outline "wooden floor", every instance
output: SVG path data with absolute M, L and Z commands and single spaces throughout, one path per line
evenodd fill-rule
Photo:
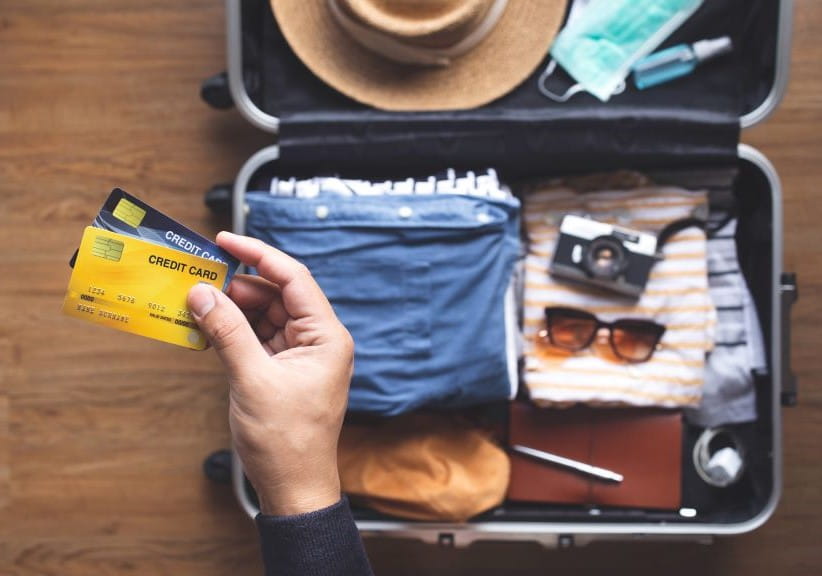
M 59 315 L 69 271 L 66 262 L 108 190 L 118 184 L 209 235 L 230 224 L 214 220 L 202 203 L 202 192 L 216 182 L 231 180 L 245 158 L 269 141 L 233 112 L 213 112 L 197 99 L 200 80 L 224 68 L 224 17 L 222 3 L 211 0 L 0 0 L 0 573 L 18 575 L 162 575 L 257 574 L 260 568 L 254 530 L 226 487 L 211 485 L 200 471 L 204 456 L 229 444 L 225 382 L 215 358 L 86 325 Z M 569 574 L 608 568 L 615 574 L 724 575 L 820 574 L 822 564 L 822 280 L 822 1 L 797 0 L 791 87 L 778 113 L 763 126 L 745 133 L 743 138 L 767 154 L 783 177 L 785 217 L 785 269 L 799 273 L 802 297 L 794 312 L 794 364 L 803 388 L 799 407 L 784 410 L 784 495 L 776 515 L 757 532 L 708 545 L 610 544 L 569 551 L 547 551 L 530 544 L 485 544 L 458 551 L 434 549 L 414 543 L 369 541 L 369 551 L 379 574 Z

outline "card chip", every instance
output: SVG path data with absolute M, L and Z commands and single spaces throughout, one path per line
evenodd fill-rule
M 92 255 L 117 262 L 121 259 L 124 247 L 124 242 L 102 236 L 97 236 L 94 240 L 91 250 Z
M 139 227 L 146 215 L 146 211 L 123 197 L 119 201 L 112 213 L 118 219 L 135 228 Z

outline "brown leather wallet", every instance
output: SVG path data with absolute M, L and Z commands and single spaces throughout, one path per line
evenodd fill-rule
M 617 472 L 625 477 L 621 483 L 609 482 L 517 453 L 511 453 L 511 475 L 507 498 L 516 501 L 641 508 L 676 509 L 680 507 L 681 491 L 682 420 L 680 411 L 637 408 L 601 408 L 579 407 L 564 409 L 547 409 L 516 402 L 511 405 L 509 428 L 509 444 L 526 446 Z

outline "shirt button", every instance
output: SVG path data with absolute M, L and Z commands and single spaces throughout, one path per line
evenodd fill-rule
M 413 214 L 413 210 L 411 207 L 407 206 L 403 206 L 398 209 L 398 216 L 401 218 L 405 219 L 410 218 Z
M 329 213 L 329 208 L 324 205 L 320 205 L 316 207 L 315 214 L 318 219 L 325 219 L 328 217 Z

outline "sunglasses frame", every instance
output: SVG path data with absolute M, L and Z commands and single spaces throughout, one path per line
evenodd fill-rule
M 629 363 L 640 363 L 648 361 L 653 355 L 666 331 L 665 326 L 651 320 L 636 318 L 623 318 L 610 322 L 601 321 L 596 315 L 585 310 L 567 307 L 545 307 L 544 312 L 546 327 L 545 334 L 549 342 L 556 347 L 576 352 L 589 348 L 602 328 L 608 328 L 608 341 L 612 351 L 620 359 Z M 595 325 L 589 338 L 579 346 L 570 346 L 556 342 L 553 335 L 552 324 L 552 317 L 563 313 L 567 317 L 592 321 Z M 631 326 L 639 326 L 650 333 L 654 333 L 656 337 L 647 355 L 640 359 L 623 356 L 619 351 L 614 340 L 614 329 L 622 329 L 628 331 Z

